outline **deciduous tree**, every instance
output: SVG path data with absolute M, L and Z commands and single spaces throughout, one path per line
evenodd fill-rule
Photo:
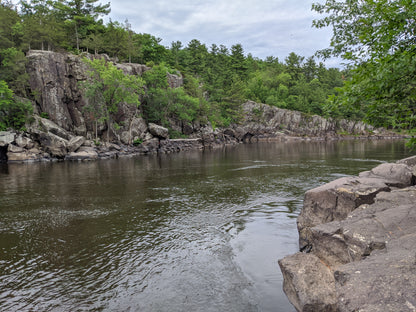
M 122 70 L 116 68 L 111 62 L 107 62 L 103 59 L 88 60 L 84 57 L 84 61 L 90 66 L 91 70 L 89 71 L 90 79 L 81 84 L 84 90 L 89 103 L 86 107 L 94 113 L 94 119 L 97 128 L 97 122 L 105 122 L 107 125 L 107 139 L 109 142 L 109 135 L 113 125 L 113 115 L 118 112 L 119 106 L 122 102 L 137 107 L 140 105 L 139 97 L 143 92 L 143 82 L 142 77 L 130 75 L 125 75 Z
M 341 57 L 352 65 L 352 76 L 343 89 L 341 95 L 334 99 L 333 109 L 355 112 L 360 111 L 364 112 L 366 120 L 378 126 L 400 129 L 415 129 L 416 125 L 416 3 L 412 0 L 353 0 L 343 1 L 327 0 L 322 4 L 314 4 L 312 8 L 317 12 L 326 15 L 321 19 L 314 21 L 314 26 L 318 28 L 332 26 L 333 34 L 329 48 L 320 51 L 320 55 L 327 57 L 332 55 Z

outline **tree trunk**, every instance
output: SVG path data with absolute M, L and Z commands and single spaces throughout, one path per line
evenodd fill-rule
M 76 41 L 77 50 L 79 53 L 79 41 L 78 28 L 76 24 L 75 27 Z

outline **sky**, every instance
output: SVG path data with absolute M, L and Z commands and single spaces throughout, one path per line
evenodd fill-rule
M 173 41 L 181 41 L 184 47 L 193 39 L 197 39 L 209 49 L 211 44 L 224 45 L 229 48 L 233 45 L 238 43 L 242 45 L 245 53 L 261 59 L 271 56 L 277 57 L 282 63 L 291 51 L 305 57 L 312 56 L 318 50 L 328 47 L 332 33 L 330 29 L 318 29 L 312 28 L 312 21 L 320 16 L 311 10 L 312 3 L 320 0 L 176 0 L 111 0 L 111 12 L 106 19 L 110 18 L 114 21 L 123 22 L 127 19 L 135 33 L 147 33 L 162 39 L 161 44 L 169 48 Z M 339 67 L 339 59 L 330 59 L 324 62 L 328 67 Z M 100 0 L 102 4 L 109 0 Z

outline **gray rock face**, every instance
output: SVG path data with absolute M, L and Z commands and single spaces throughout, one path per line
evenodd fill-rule
M 115 140 L 127 144 L 134 140 L 134 137 L 144 138 L 147 132 L 142 123 L 137 127 L 137 121 L 141 119 L 136 117 L 140 115 L 139 109 L 123 103 L 119 104 L 119 110 L 114 117 L 121 129 L 117 130 L 112 129 L 108 130 L 105 124 L 96 124 L 92 118 L 92 114 L 85 109 L 88 103 L 79 83 L 88 79 L 88 66 L 83 62 L 81 57 L 67 53 L 30 50 L 27 55 L 29 80 L 32 91 L 36 94 L 35 99 L 38 112 L 47 114 L 50 121 L 66 131 L 70 132 L 74 135 L 83 136 L 91 138 L 95 137 L 95 127 L 98 126 L 98 136 L 106 137 L 106 131 L 110 131 L 110 136 Z M 130 75 L 141 75 L 151 68 L 141 64 L 116 64 L 117 68 Z M 173 88 L 183 86 L 183 78 L 179 75 L 167 74 L 169 85 Z M 89 58 L 102 57 L 109 61 L 108 56 L 99 56 L 85 55 Z M 59 133 L 55 133 L 50 129 L 46 130 L 70 141 Z
M 27 70 L 29 74 L 29 81 L 31 89 L 36 92 L 36 102 L 39 107 L 41 112 L 47 113 L 50 119 L 62 128 L 68 131 L 72 131 L 74 127 L 80 126 L 83 122 L 82 109 L 84 104 L 77 83 L 82 80 L 86 79 L 87 66 L 82 62 L 80 58 L 70 54 L 58 53 L 43 51 L 32 51 L 27 54 L 28 62 Z
M 286 110 L 264 104 L 256 103 L 251 100 L 243 104 L 243 109 L 245 121 L 239 126 L 235 126 L 241 140 L 249 134 L 252 136 L 260 136 L 266 134 L 272 134 L 278 136 L 283 134 L 317 136 L 334 136 L 339 132 L 344 132 L 352 134 L 366 135 L 375 128 L 360 122 L 343 121 L 332 121 L 316 115 L 312 116 L 307 115 L 300 112 Z
M 178 88 L 182 86 L 183 84 L 183 78 L 180 74 L 176 75 L 177 74 L 172 74 L 168 73 L 167 75 L 168 77 L 168 81 L 170 88 Z
M 308 253 L 299 253 L 278 261 L 284 276 L 284 290 L 298 311 L 364 311 L 368 312 L 383 311 L 416 311 L 416 187 L 414 183 L 413 168 L 406 165 L 416 163 L 416 156 L 394 164 L 383 164 L 362 175 L 367 177 L 340 179 L 305 193 L 304 208 L 298 222 L 301 237 L 300 242 L 307 246 Z M 314 268 L 308 268 L 309 272 L 305 275 L 305 270 L 312 262 Z M 315 289 L 318 288 L 326 290 L 321 293 Z M 340 213 L 334 212 L 340 208 Z
M 388 311 L 393 312 L 397 311 L 408 312 L 412 312 L 416 311 L 416 234 L 414 233 L 390 240 L 385 249 L 374 252 L 372 255 L 360 262 L 347 264 L 337 269 L 334 274 L 336 281 L 336 291 L 338 295 L 338 306 L 340 312 L 358 311 L 369 312 Z
M 119 69 L 123 70 L 124 73 L 130 75 L 136 75 L 140 76 L 145 72 L 151 69 L 151 68 L 145 65 L 141 64 L 128 63 L 124 63 L 122 64 L 116 64 L 116 67 Z

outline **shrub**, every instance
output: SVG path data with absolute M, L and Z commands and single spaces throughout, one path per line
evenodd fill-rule
M 26 103 L 16 100 L 14 96 L 13 91 L 9 89 L 8 84 L 4 81 L 0 80 L 0 130 L 14 129 L 19 130 L 24 129 L 25 124 L 29 116 L 33 114 L 33 108 L 31 103 L 26 102 Z

